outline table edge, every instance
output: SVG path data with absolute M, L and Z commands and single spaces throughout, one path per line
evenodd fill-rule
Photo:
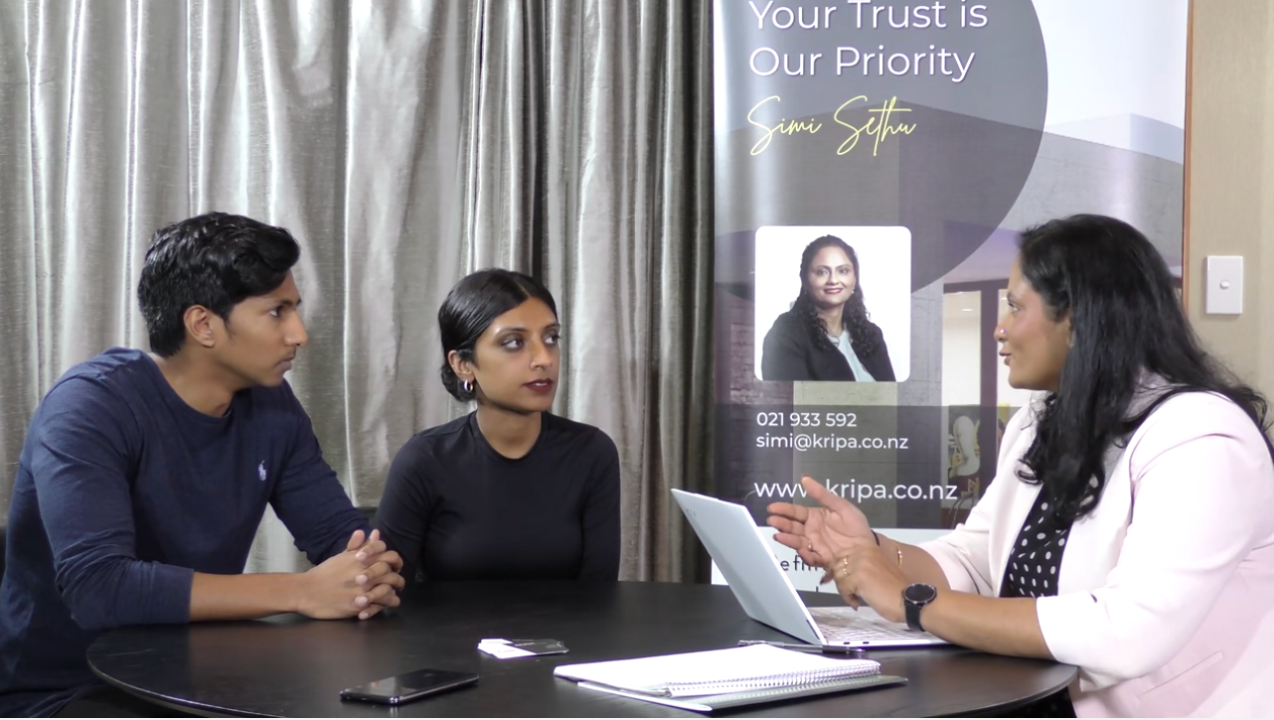
M 280 716 L 221 707 L 163 695 L 137 687 L 116 679 L 100 671 L 90 658 L 87 662 L 93 674 L 104 682 L 108 687 L 112 687 L 153 704 L 170 710 L 202 717 L 239 717 L 272 718 Z

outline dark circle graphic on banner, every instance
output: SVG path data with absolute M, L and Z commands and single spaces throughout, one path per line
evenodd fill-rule
M 1047 63 L 1039 22 L 1032 3 L 919 2 L 913 3 L 860 0 L 840 4 L 759 0 L 718 2 L 717 63 L 729 80 L 718 82 L 716 127 L 718 234 L 750 231 L 768 225 L 906 226 L 912 235 L 912 290 L 932 284 L 966 259 L 998 228 L 1022 191 L 1038 154 L 1047 107 Z

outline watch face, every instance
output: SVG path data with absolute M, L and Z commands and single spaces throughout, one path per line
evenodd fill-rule
M 908 586 L 904 592 L 904 598 L 907 602 L 917 604 L 926 604 L 932 602 L 936 597 L 937 591 L 935 586 L 921 583 L 917 583 Z

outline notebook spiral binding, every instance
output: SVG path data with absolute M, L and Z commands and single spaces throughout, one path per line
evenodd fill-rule
M 879 663 L 869 660 L 845 661 L 845 666 L 821 670 L 778 674 L 741 680 L 685 682 L 670 681 L 656 693 L 668 697 L 683 697 L 775 688 L 784 688 L 810 684 L 831 680 L 847 679 L 875 675 L 880 672 Z

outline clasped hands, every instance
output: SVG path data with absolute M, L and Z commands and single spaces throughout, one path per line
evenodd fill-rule
M 818 507 L 808 507 L 787 503 L 774 503 L 768 506 L 769 516 L 767 523 L 778 530 L 774 539 L 797 552 L 806 564 L 824 569 L 823 583 L 834 580 L 839 594 L 855 609 L 864 602 L 886 619 L 893 622 L 905 622 L 902 593 L 909 583 L 899 567 L 895 556 L 890 556 L 878 545 L 864 514 L 851 502 L 833 493 L 810 477 L 802 477 L 801 484 L 807 496 L 818 502 Z
M 297 606 L 300 613 L 316 619 L 333 619 L 357 616 L 361 620 L 369 619 L 387 607 L 397 607 L 400 603 L 398 593 L 406 584 L 400 573 L 404 563 L 397 552 L 388 549 L 377 529 L 367 535 L 360 529 L 353 533 L 347 544 L 347 549 L 303 574 L 304 585 Z

